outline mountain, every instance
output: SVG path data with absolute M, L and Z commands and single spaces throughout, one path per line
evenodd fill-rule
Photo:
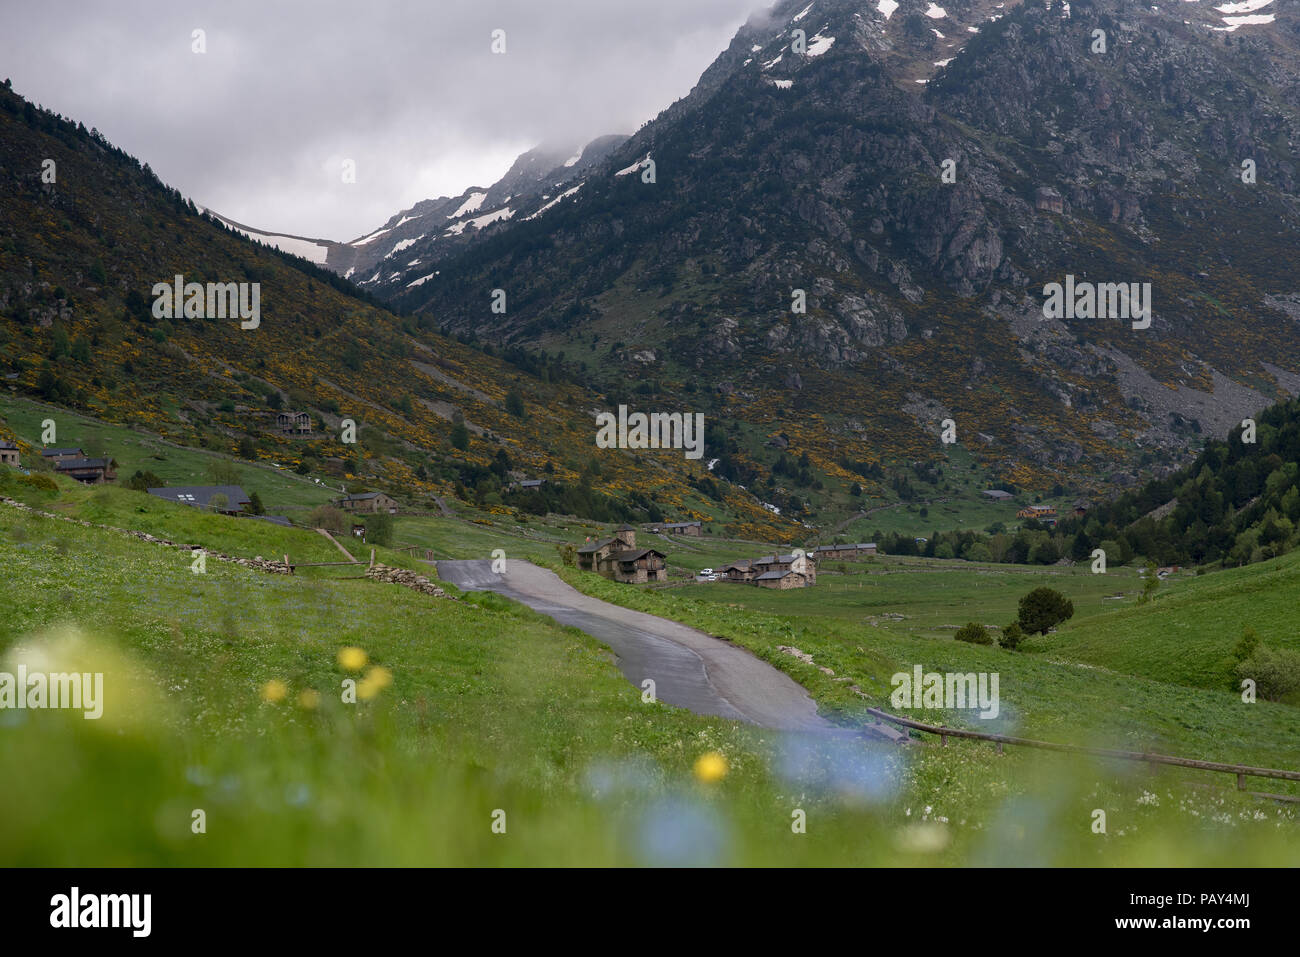
M 603 397 L 585 386 L 575 365 L 517 350 L 477 349 L 434 332 L 428 318 L 398 317 L 345 279 L 311 262 L 252 241 L 160 182 L 150 169 L 82 125 L 39 109 L 6 86 L 0 87 L 0 315 L 0 376 L 12 392 L 161 436 L 173 443 L 284 465 L 333 484 L 382 489 L 413 508 L 436 508 L 450 495 L 509 520 L 547 509 L 603 521 L 702 519 L 757 537 L 788 534 L 794 526 L 741 487 L 713 483 L 705 464 L 672 451 L 597 450 L 592 409 L 608 408 Z M 177 275 L 185 283 L 242 284 L 241 302 L 259 301 L 256 318 L 161 315 Z M 276 416 L 289 410 L 309 414 L 311 435 L 282 433 Z M 525 492 L 511 486 L 533 476 L 546 478 L 541 490 Z M 356 424 L 356 443 L 343 442 L 344 422 Z M 17 430 L 0 424 L 0 436 L 12 440 Z
M 354 281 L 363 288 L 386 289 L 409 270 L 416 269 L 424 274 L 390 293 L 394 294 L 419 285 L 437 273 L 428 268 L 494 232 L 494 225 L 514 218 L 532 221 L 581 188 L 581 179 L 628 138 L 621 135 L 606 135 L 587 143 L 560 148 L 543 145 L 520 155 L 501 179 L 487 187 L 471 187 L 457 196 L 425 200 L 397 213 L 377 229 L 346 243 L 280 234 L 240 224 L 214 211 L 208 210 L 225 224 L 248 237 L 310 260 Z
M 793 0 L 750 19 L 686 98 L 662 112 L 585 176 L 581 190 L 536 221 L 515 216 L 429 274 L 424 262 L 374 289 L 399 307 L 466 338 L 523 345 L 587 363 L 593 385 L 635 388 L 647 408 L 693 407 L 724 421 L 742 447 L 780 438 L 805 451 L 818 473 L 880 490 L 860 464 L 939 460 L 957 448 L 940 443 L 943 420 L 952 419 L 958 446 L 996 476 L 1025 488 L 1134 482 L 1137 471 L 1183 460 L 1201 439 L 1300 389 L 1299 170 L 1293 152 L 1300 135 L 1300 21 L 1268 2 L 1139 6 L 1107 0 L 1024 5 L 966 0 L 941 5 L 913 0 Z M 1047 315 L 1050 283 L 1067 287 L 1149 282 L 1151 321 Z M 508 293 L 506 314 L 489 309 L 494 288 Z M 807 312 L 793 310 L 801 289 Z

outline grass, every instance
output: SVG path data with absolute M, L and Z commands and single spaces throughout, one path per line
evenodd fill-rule
M 1184 579 L 1163 583 L 1150 607 L 1123 606 L 1065 627 L 1060 632 L 1035 641 L 1032 646 L 1057 658 L 1110 668 L 1163 681 L 1202 688 L 1225 688 L 1231 672 L 1226 662 L 1245 625 L 1252 627 L 1267 646 L 1300 649 L 1300 641 L 1295 628 L 1295 611 L 1300 595 L 1300 554 L 1294 553 L 1267 562 Z
M 981 745 L 884 751 L 830 740 L 812 742 L 643 701 L 598 642 L 493 595 L 438 600 L 380 583 L 266 575 L 214 561 L 197 577 L 167 549 L 116 533 L 0 507 L 0 564 L 5 568 L 7 613 L 0 621 L 0 662 L 105 673 L 105 717 L 96 723 L 69 712 L 0 710 L 0 776 L 24 785 L 0 790 L 0 865 L 671 864 L 793 865 L 1004 864 L 1283 864 L 1298 850 L 1295 810 L 1186 786 L 1185 774 L 1141 771 L 1023 750 L 1000 755 Z M 1083 726 L 1122 725 L 1115 702 L 1138 691 L 1127 722 L 1193 744 L 1222 733 L 1230 714 L 1191 712 L 1206 728 L 1176 728 L 1186 691 L 1023 656 L 863 628 L 830 616 L 794 621 L 713 602 L 616 586 L 598 579 L 594 588 L 706 622 L 792 669 L 828 709 L 851 719 L 842 684 L 774 650 L 791 640 L 842 672 L 884 673 L 915 642 L 956 667 L 990 666 L 1032 682 L 1037 698 L 1004 691 L 1041 728 L 1036 701 L 1064 723 L 1069 708 L 1091 703 Z M 335 658 L 343 646 L 357 646 L 392 675 L 391 685 L 354 705 L 340 700 L 345 672 Z M 1295 739 L 1294 710 L 1261 705 L 1253 731 L 1261 758 Z M 198 536 L 282 535 L 276 526 L 181 511 L 142 516 L 192 520 Z M 96 490 L 68 489 L 44 503 L 55 513 L 102 507 L 118 518 L 131 500 L 121 491 L 95 506 Z M 724 754 L 729 771 L 719 782 L 701 781 L 691 767 L 707 751 Z M 1094 808 L 1107 809 L 1109 834 L 1090 831 Z M 284 701 L 262 700 L 270 681 L 284 682 Z M 795 808 L 807 812 L 807 834 L 790 830 Z M 506 834 L 491 830 L 496 810 L 506 812 Z M 450 539 L 464 523 L 436 519 Z M 196 808 L 205 813 L 205 832 L 191 830 Z
M 232 464 L 243 473 L 239 484 L 249 493 L 258 492 L 269 512 L 309 509 L 328 502 L 339 494 L 335 490 L 315 485 L 311 480 L 267 464 L 253 463 L 208 451 L 176 445 L 147 432 L 117 425 L 31 400 L 10 397 L 0 399 L 0 416 L 18 437 L 40 449 L 44 420 L 53 419 L 56 426 L 56 439 L 50 447 L 80 447 L 90 456 L 111 457 L 117 461 L 119 478 L 124 481 L 137 471 L 151 471 L 170 485 L 210 485 L 209 470 L 216 461 Z
M 873 625 L 892 633 L 932 638 L 948 637 L 969 620 L 999 628 L 1015 618 L 1020 597 L 1041 584 L 1059 590 L 1074 602 L 1076 621 L 1109 611 L 1116 604 L 1133 604 L 1141 587 L 1135 568 L 1112 567 L 1106 575 L 1092 575 L 1086 566 L 1022 566 L 896 556 L 879 556 L 861 561 L 821 563 L 816 587 L 782 592 L 723 582 L 687 586 L 678 590 L 683 598 L 737 605 L 757 611 L 812 618 L 828 617 Z
M 1294 742 L 1300 739 L 1300 709 L 1266 702 L 1246 706 L 1235 693 L 1216 689 L 1190 689 L 1153 677 L 1050 656 L 956 642 L 950 637 L 933 637 L 870 625 L 831 613 L 813 614 L 808 611 L 821 587 L 784 592 L 735 585 L 659 590 L 628 588 L 589 574 L 563 569 L 565 578 L 583 591 L 609 601 L 677 620 L 744 645 L 806 686 L 823 708 L 849 723 L 859 721 L 864 703 L 933 723 L 947 723 L 1043 739 L 1134 750 L 1153 750 L 1188 757 L 1300 770 Z M 919 663 L 925 671 L 999 673 L 1002 712 L 996 721 L 981 720 L 972 712 L 937 712 L 896 707 L 890 701 L 892 674 L 910 671 Z M 780 645 L 796 647 L 814 658 L 812 666 L 778 649 Z M 1162 616 L 1159 605 L 1139 609 L 1154 619 Z M 1025 591 L 1037 584 L 1027 573 Z M 853 685 L 866 694 L 866 700 L 851 691 Z M 829 667 L 835 674 L 826 676 L 818 667 Z M 946 574 L 911 577 L 944 579 Z

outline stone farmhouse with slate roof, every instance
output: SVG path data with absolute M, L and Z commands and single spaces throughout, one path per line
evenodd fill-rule
M 577 564 L 580 569 L 596 573 L 615 581 L 626 583 L 642 583 L 667 580 L 666 554 L 652 548 L 636 548 L 635 529 L 625 524 L 615 531 L 614 537 L 584 544 L 577 549 Z

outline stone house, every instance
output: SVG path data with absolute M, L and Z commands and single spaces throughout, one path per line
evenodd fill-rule
M 803 584 L 810 585 L 816 584 L 816 569 L 815 560 L 805 555 L 797 555 L 792 553 L 767 556 L 754 560 L 753 564 L 757 574 L 755 580 L 768 572 L 777 571 L 793 571 L 798 573 L 806 580 Z M 783 587 L 798 587 L 794 585 L 787 585 Z
M 20 452 L 16 444 L 8 441 L 0 440 L 0 465 L 12 466 L 17 467 L 20 463 Z
M 854 544 L 841 544 L 818 546 L 811 552 L 816 561 L 829 560 L 851 560 L 870 555 L 877 554 L 877 543 L 858 543 Z
M 56 471 L 60 474 L 74 479 L 85 484 L 102 484 L 112 480 L 116 477 L 111 460 L 106 458 L 60 458 L 54 460 Z
M 743 559 L 722 567 L 719 572 L 725 575 L 726 580 L 730 582 L 751 583 L 757 575 L 751 560 Z
M 47 448 L 41 450 L 41 456 L 54 462 L 62 460 L 75 459 L 80 459 L 85 457 L 84 452 L 79 448 Z
M 398 514 L 398 503 L 383 492 L 364 492 L 366 493 L 350 494 L 337 501 L 337 505 L 345 511 L 375 513 L 386 512 L 390 514 Z
M 652 525 L 648 530 L 655 533 L 684 535 L 694 537 L 702 536 L 702 521 L 690 521 L 688 522 L 664 523 Z
M 310 414 L 304 411 L 298 412 L 279 412 L 276 417 L 277 430 L 285 434 L 300 435 L 310 435 L 312 431 L 312 422 Z
M 1054 507 L 1042 505 L 1031 505 L 1016 512 L 1018 518 L 1035 519 L 1042 521 L 1055 521 L 1057 513 Z
M 761 587 L 785 590 L 795 588 L 809 587 L 813 582 L 808 575 L 789 569 L 776 569 L 758 574 L 753 583 Z
M 577 563 L 579 568 L 622 583 L 642 583 L 667 580 L 666 555 L 654 549 L 636 547 L 635 529 L 625 524 L 615 531 L 614 537 L 584 544 L 577 549 Z

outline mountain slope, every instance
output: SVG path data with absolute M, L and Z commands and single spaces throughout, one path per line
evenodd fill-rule
M 367 294 L 327 270 L 252 242 L 198 211 L 148 169 L 83 127 L 38 109 L 0 87 L 0 369 L 10 388 L 96 416 L 153 431 L 169 440 L 279 463 L 340 483 L 384 489 L 409 505 L 432 507 L 434 496 L 455 494 L 500 514 L 551 502 L 596 519 L 619 521 L 677 516 L 708 519 L 759 535 L 789 526 L 742 490 L 708 484 L 705 465 L 669 451 L 597 450 L 592 409 L 607 407 L 602 397 L 574 381 L 577 372 L 563 362 L 517 353 L 510 362 L 433 333 L 428 320 L 402 319 L 372 304 Z M 179 275 L 187 282 L 259 284 L 260 314 L 256 328 L 241 328 L 241 319 L 161 318 L 155 313 L 154 287 Z M 312 436 L 289 436 L 277 429 L 276 414 L 286 409 L 310 413 Z M 546 493 L 511 493 L 512 480 L 539 475 L 549 478 Z M 357 425 L 355 445 L 341 441 L 347 418 Z M 55 182 L 42 182 L 43 160 L 55 162 Z
M 303 238 L 250 227 L 209 210 L 223 223 L 248 237 L 309 260 L 354 281 L 363 288 L 385 289 L 389 297 L 422 283 L 436 274 L 430 267 L 492 233 L 492 224 L 506 222 L 515 217 L 530 220 L 542 215 L 581 187 L 581 178 L 627 139 L 622 135 L 608 135 L 582 145 L 559 149 L 544 145 L 521 154 L 502 178 L 488 187 L 472 186 L 457 196 L 425 200 L 395 214 L 379 228 L 349 242 Z M 425 274 L 397 288 L 391 285 L 416 266 Z
M 449 330 L 501 342 L 524 343 L 595 361 L 605 384 L 649 377 L 662 404 L 703 375 L 709 386 L 690 400 L 711 414 L 794 436 L 828 472 L 836 462 L 938 457 L 941 420 L 954 419 L 960 441 L 981 462 L 1026 488 L 1082 479 L 1130 481 L 1136 468 L 1183 457 L 1189 444 L 1300 388 L 1296 228 L 1300 213 L 1292 145 L 1300 136 L 1297 22 L 1234 25 L 1205 3 L 1144 10 L 1105 1 L 1065 6 L 806 1 L 783 3 L 742 30 L 689 96 L 646 126 L 588 177 L 581 192 L 538 222 L 512 221 L 414 287 L 412 270 L 380 293 Z M 1044 318 L 1045 287 L 1069 276 L 1093 283 L 1151 283 L 1152 322 L 1143 330 L 1124 319 Z M 493 288 L 508 290 L 508 314 L 488 312 Z M 793 290 L 805 291 L 807 313 L 792 312 Z M 1255 162 L 1256 182 L 1241 181 L 1245 159 Z M 1099 29 L 1107 36 L 1106 53 L 1091 52 Z M 944 160 L 954 160 L 955 182 L 943 182 Z M 791 48 L 803 29 L 803 53 Z

